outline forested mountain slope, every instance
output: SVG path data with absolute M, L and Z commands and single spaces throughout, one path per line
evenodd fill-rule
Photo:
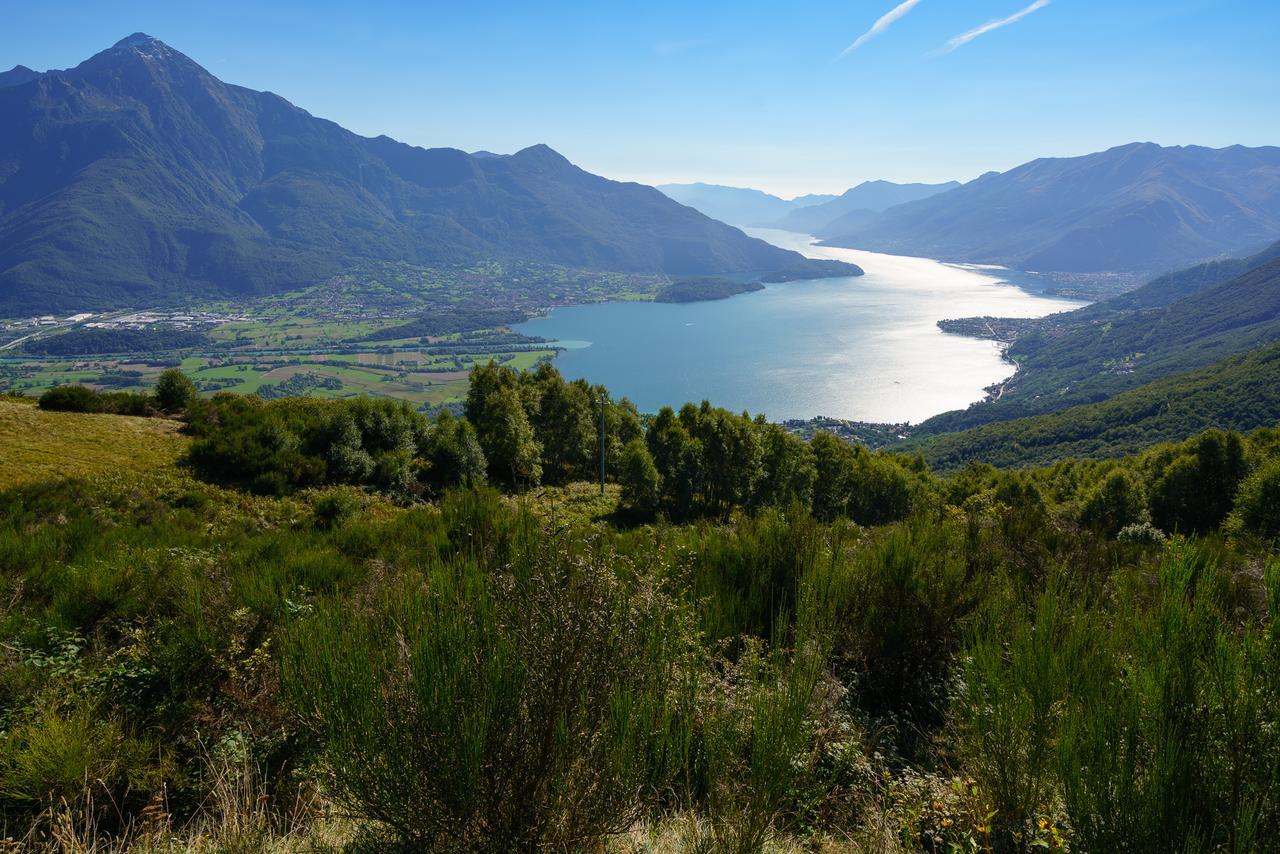
M 999 466 L 1041 465 L 1072 457 L 1112 457 L 1135 453 L 1160 442 L 1183 440 L 1205 429 L 1215 427 L 1245 431 L 1280 423 L 1280 345 L 1272 345 L 1193 371 L 1163 378 L 1119 394 L 1102 402 L 1076 406 L 1047 414 L 983 425 L 959 432 L 911 437 L 900 449 L 919 451 L 933 467 L 950 470 L 975 460 Z
M 277 96 L 224 83 L 182 54 L 153 38 L 138 33 L 72 69 L 36 75 L 8 72 L 17 84 L 0 87 L 0 313 L 103 308 L 195 296 L 258 293 L 311 283 L 367 258 L 447 265 L 487 258 L 523 259 L 600 270 L 684 275 L 784 269 L 800 262 L 802 257 L 757 240 L 667 198 L 652 187 L 612 181 L 583 171 L 543 144 L 506 156 L 474 156 L 455 149 L 420 149 L 383 137 L 363 138 L 305 112 Z
M 1019 338 L 1008 350 L 1019 371 L 1006 385 L 1000 398 L 932 418 L 920 425 L 920 434 L 952 432 L 981 424 L 1060 410 L 1073 405 L 1096 402 L 1162 377 L 1206 365 L 1280 340 L 1280 258 L 1271 258 L 1246 273 L 1162 307 L 1113 313 L 1094 306 Z M 1197 275 L 1213 276 L 1211 269 L 1195 268 L 1185 280 L 1194 282 Z M 1138 303 L 1158 301 L 1149 292 L 1134 299 Z

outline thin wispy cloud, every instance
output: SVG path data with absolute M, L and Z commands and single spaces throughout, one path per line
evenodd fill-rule
M 949 53 L 990 32 L 1012 24 L 1049 5 L 1052 0 L 1036 0 L 1025 8 L 1014 14 L 1002 19 L 993 20 L 949 40 L 942 50 L 943 53 Z
M 661 41 L 653 45 L 653 51 L 660 55 L 666 55 L 683 53 L 704 45 L 707 43 L 707 39 L 684 39 L 682 40 L 669 40 Z
M 886 30 L 894 23 L 910 12 L 922 0 L 905 0 L 891 10 L 876 21 L 871 28 L 860 36 L 841 53 L 839 57 L 843 57 L 856 50 Z

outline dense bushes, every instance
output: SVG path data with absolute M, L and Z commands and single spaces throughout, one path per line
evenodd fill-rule
M 288 695 L 325 742 L 333 793 L 349 810 L 384 824 L 402 841 L 441 849 L 486 851 L 582 848 L 607 835 L 627 829 L 641 809 L 670 784 L 684 749 L 673 716 L 688 655 L 685 615 L 666 594 L 625 568 L 623 556 L 554 538 L 517 552 L 511 564 L 489 567 L 465 560 L 429 571 L 427 578 L 394 585 L 355 618 L 344 606 L 322 609 L 290 630 L 282 657 Z
M 981 622 L 971 642 L 965 678 L 957 702 L 963 748 L 980 781 L 991 790 L 1004 839 L 1029 834 L 1039 822 L 1060 812 L 1068 816 L 1077 846 L 1086 851 L 1266 850 L 1280 825 L 1275 796 L 1280 780 L 1275 763 L 1280 754 L 1276 658 L 1278 569 L 1272 565 L 1264 579 L 1237 576 L 1215 562 L 1207 551 L 1181 545 L 1167 553 L 1155 574 L 1121 571 L 1116 594 L 1098 599 L 1062 575 L 1029 608 L 1002 606 Z
M 1218 528 L 1231 511 L 1241 482 L 1248 472 L 1245 445 L 1239 435 L 1218 430 L 1210 430 L 1182 445 L 1148 455 L 1152 484 L 1150 499 L 1152 522 L 1160 529 L 1171 532 L 1204 534 Z
M 766 423 L 704 405 L 660 412 L 644 430 L 626 406 L 605 400 L 608 475 L 621 481 L 585 515 L 566 512 L 584 490 L 546 488 L 509 496 L 484 487 L 491 451 L 471 418 L 426 418 L 392 401 L 272 401 L 223 395 L 188 406 L 192 466 L 208 477 L 270 494 L 257 496 L 198 482 L 186 472 L 41 485 L 0 493 L 0 820 L 29 849 L 71 825 L 118 838 L 166 840 L 210 823 L 250 827 L 237 843 L 202 844 L 205 849 L 260 850 L 290 820 L 312 827 L 328 803 L 349 819 L 342 842 L 375 850 L 587 850 L 637 826 L 629 847 L 749 852 L 769 846 L 898 851 L 1267 851 L 1280 831 L 1280 566 L 1276 560 L 1280 433 L 1208 434 L 1133 458 L 1008 472 L 977 463 L 941 479 L 914 458 L 872 453 L 824 435 L 807 444 Z M 469 411 L 495 435 L 519 412 L 547 477 L 576 478 L 598 466 L 599 390 L 564 382 L 549 369 L 522 376 L 488 368 L 490 381 Z M 613 528 L 610 521 L 656 514 L 689 523 Z M 240 802 L 219 789 L 232 766 L 250 781 Z M 1206 502 L 1185 498 L 1201 483 Z
M 1244 482 L 1239 492 L 1235 513 L 1231 521 L 1234 529 L 1272 540 L 1280 539 L 1280 457 L 1276 457 L 1262 466 Z
M 420 493 L 428 481 L 468 482 L 477 467 L 474 446 L 467 442 L 468 436 L 451 422 L 443 422 L 434 432 L 424 417 L 402 402 L 362 398 L 332 402 L 295 398 L 266 402 L 256 398 L 221 393 L 208 400 L 197 401 L 188 411 L 188 429 L 195 437 L 187 458 L 200 475 L 214 482 L 243 486 L 263 494 L 285 494 L 300 488 L 326 484 L 350 484 L 367 486 L 396 495 Z M 433 458 L 441 466 L 433 473 L 429 467 Z
M 54 387 L 42 394 L 38 401 L 40 408 L 48 410 L 87 413 L 106 413 L 120 415 L 149 416 L 155 414 L 156 408 L 153 400 L 149 395 L 129 392 L 100 392 L 83 385 L 66 385 Z
M 183 411 L 195 400 L 197 392 L 194 383 L 176 367 L 164 371 L 159 375 L 153 394 L 134 392 L 101 392 L 84 385 L 67 385 L 55 386 L 41 395 L 37 404 L 45 410 L 140 416 L 153 416 L 162 412 L 175 413 Z
M 0 807 L 9 828 L 40 828 L 60 802 L 105 833 L 139 832 L 161 801 L 174 824 L 204 814 L 225 763 L 247 764 L 264 782 L 251 799 L 268 829 L 308 796 L 337 801 L 368 845 L 442 849 L 585 848 L 637 822 L 673 823 L 682 845 L 698 850 L 755 851 L 773 835 L 842 840 L 866 850 L 1014 850 L 1070 844 L 1077 850 L 1255 850 L 1280 830 L 1277 651 L 1280 572 L 1242 539 L 1195 544 L 1133 536 L 1123 544 L 1076 524 L 1083 501 L 1119 469 L 1086 464 L 1015 474 L 977 467 L 943 484 L 894 461 L 915 488 L 931 490 L 907 520 L 871 528 L 819 521 L 797 503 L 685 526 L 617 530 L 553 522 L 555 491 L 509 500 L 492 490 L 449 492 L 437 505 L 398 509 L 352 485 L 260 499 L 170 476 L 153 483 L 64 484 L 0 493 Z M 242 401 L 244 410 L 343 450 L 313 458 L 371 474 L 418 420 L 392 407 Z M 466 445 L 467 422 L 447 417 L 428 430 L 424 447 Z M 236 409 L 225 401 L 192 410 L 201 431 L 235 427 Z M 644 440 L 631 440 L 622 459 L 654 464 Z M 414 465 L 469 457 L 422 451 Z M 454 470 L 483 471 L 475 456 Z

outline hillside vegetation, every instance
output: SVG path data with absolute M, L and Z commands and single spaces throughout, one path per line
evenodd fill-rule
M 525 375 L 493 365 L 474 372 L 465 415 L 430 421 L 396 402 L 186 398 L 184 463 L 122 478 L 115 472 L 7 488 L 0 497 L 0 805 L 8 835 L 24 850 L 540 850 L 1167 851 L 1264 850 L 1280 830 L 1280 567 L 1268 551 L 1280 541 L 1280 431 L 1211 432 L 1123 459 L 1005 472 L 979 463 L 939 478 L 916 457 L 869 452 L 822 434 L 806 443 L 769 424 L 705 405 L 664 411 L 647 424 L 601 388 L 565 382 L 548 366 Z M 60 425 L 103 423 L 126 453 L 139 420 L 13 405 L 54 434 Z M 606 423 L 608 494 L 580 483 L 595 470 L 601 399 Z M 171 406 L 184 391 L 172 377 L 148 405 Z M 100 406 L 89 396 L 62 393 L 41 406 Z
M 1152 382 L 1099 403 L 1076 406 L 1047 414 L 982 425 L 958 432 L 912 437 L 900 447 L 922 453 L 935 468 L 951 469 L 973 460 L 1004 466 L 1043 464 L 1071 457 L 1110 457 L 1133 453 L 1157 443 L 1179 439 L 1211 427 L 1247 430 L 1280 422 L 1280 346 L 1272 346 L 1222 361 L 1209 367 Z
M 1155 302 L 1154 308 L 1112 310 L 1107 302 L 1040 321 L 1024 322 L 1032 328 L 1016 339 L 1006 354 L 1019 368 L 998 399 L 934 417 L 920 425 L 918 432 L 924 435 L 958 431 L 986 423 L 1063 410 L 1072 406 L 1102 401 L 1161 378 L 1211 365 L 1225 358 L 1280 342 L 1280 259 L 1262 255 L 1247 272 L 1165 304 L 1150 291 L 1136 298 L 1140 302 Z M 1199 274 L 1213 275 L 1200 267 L 1174 281 L 1196 280 Z

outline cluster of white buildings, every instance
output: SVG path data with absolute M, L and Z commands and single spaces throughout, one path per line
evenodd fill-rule
M 90 328 L 111 329 L 141 329 L 157 323 L 180 329 L 189 329 L 216 325 L 229 322 L 253 320 L 250 316 L 225 314 L 205 311 L 188 311 L 184 312 L 144 310 L 121 315 L 105 316 L 83 325 Z

